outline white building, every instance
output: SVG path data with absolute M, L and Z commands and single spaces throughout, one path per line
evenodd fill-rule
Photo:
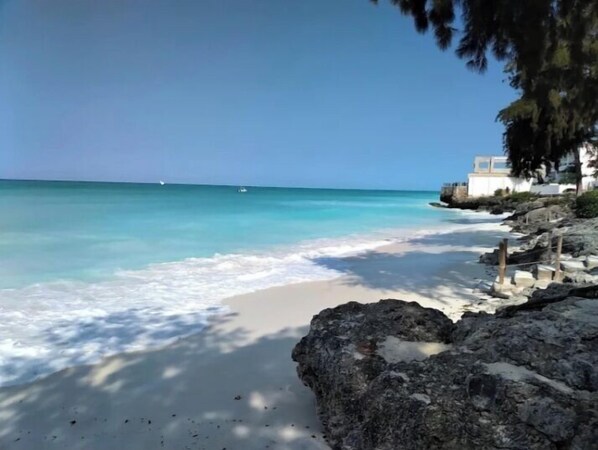
M 543 184 L 534 184 L 531 188 L 531 192 L 543 195 L 558 195 L 567 192 L 574 192 L 576 189 L 576 185 L 573 181 L 575 174 L 575 155 L 571 154 L 562 159 L 560 163 L 559 171 L 548 176 L 548 182 Z M 582 191 L 590 190 L 598 187 L 598 180 L 596 176 L 596 169 L 590 166 L 591 160 L 597 156 L 593 153 L 597 151 L 589 144 L 583 144 L 579 150 L 579 155 L 581 164 L 582 178 Z M 569 179 L 567 184 L 566 179 Z
M 473 172 L 468 174 L 468 183 L 467 192 L 469 197 L 491 196 L 499 189 L 509 193 L 530 191 L 533 180 L 528 180 L 512 176 L 510 167 L 506 156 L 476 156 L 474 162 L 474 168 Z
M 583 144 L 579 150 L 582 173 L 582 190 L 588 190 L 598 186 L 598 180 L 596 177 L 596 169 L 590 166 L 591 161 L 595 156 L 596 149 L 589 144 Z M 574 173 L 575 161 L 575 156 L 571 154 L 561 160 L 560 164 L 559 173 L 570 171 Z M 559 180 L 561 176 L 557 175 L 557 180 Z
M 564 158 L 560 164 L 559 171 L 546 178 L 549 182 L 542 184 L 537 184 L 535 179 L 526 180 L 526 179 L 512 176 L 507 157 L 503 156 L 476 156 L 474 162 L 474 169 L 472 173 L 468 174 L 467 197 L 492 196 L 499 188 L 505 192 L 525 192 L 529 191 L 542 195 L 557 195 L 570 191 L 575 191 L 576 187 L 575 183 L 569 184 L 562 183 L 568 174 L 574 173 L 575 157 L 572 153 Z M 589 144 L 584 144 L 580 149 L 580 159 L 582 167 L 582 191 L 598 188 L 598 181 L 595 168 L 591 167 L 590 163 L 595 157 L 596 149 Z

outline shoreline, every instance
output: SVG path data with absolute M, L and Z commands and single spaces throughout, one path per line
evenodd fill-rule
M 480 301 L 474 290 L 478 279 L 488 279 L 487 267 L 477 263 L 478 256 L 508 234 L 507 227 L 501 226 L 498 218 L 485 216 L 479 223 L 380 247 L 355 256 L 332 258 L 321 262 L 342 271 L 340 278 L 274 287 L 224 300 L 230 313 L 212 318 L 208 328 L 158 349 L 115 355 L 93 365 L 72 367 L 27 384 L 0 388 L 0 447 L 4 449 L 48 448 L 101 449 L 109 443 L 113 448 L 144 449 L 164 448 L 315 449 L 327 449 L 316 414 L 313 395 L 298 379 L 290 354 L 292 348 L 307 331 L 311 317 L 323 309 L 354 300 L 368 302 L 386 298 L 398 298 L 441 309 L 455 320 L 465 310 L 491 309 L 491 302 Z
M 212 316 L 226 313 L 225 300 L 233 296 L 251 293 L 274 287 L 303 282 L 330 280 L 343 276 L 343 258 L 374 251 L 389 244 L 404 244 L 411 240 L 434 236 L 452 230 L 476 227 L 476 221 L 498 220 L 486 214 L 456 211 L 439 215 L 436 221 L 418 228 L 413 225 L 377 229 L 329 238 L 315 238 L 269 249 L 185 259 L 180 261 L 151 264 L 140 270 L 121 270 L 109 279 L 99 281 L 65 280 L 35 284 L 18 289 L 0 290 L 3 305 L 2 316 L 5 320 L 0 325 L 0 387 L 21 384 L 37 380 L 62 369 L 83 364 L 97 364 L 104 358 L 122 353 L 158 349 L 205 329 Z

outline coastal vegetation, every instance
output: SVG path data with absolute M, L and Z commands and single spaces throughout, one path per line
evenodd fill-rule
M 412 17 L 417 31 L 423 33 L 431 29 L 440 48 L 444 50 L 450 47 L 455 35 L 461 35 L 455 51 L 458 57 L 466 60 L 467 67 L 480 73 L 487 69 L 489 55 L 504 63 L 504 70 L 510 84 L 519 94 L 519 98 L 499 111 L 497 118 L 505 126 L 503 145 L 515 175 L 528 177 L 539 176 L 559 167 L 559 162 L 564 156 L 574 154 L 576 162 L 575 180 L 579 192 L 582 178 L 579 148 L 584 143 L 596 144 L 597 138 L 598 108 L 598 3 L 594 0 L 549 0 L 533 1 L 509 0 L 498 2 L 474 0 L 389 0 L 405 14 Z
M 585 192 L 576 199 L 576 215 L 581 218 L 594 218 L 598 217 L 598 190 Z

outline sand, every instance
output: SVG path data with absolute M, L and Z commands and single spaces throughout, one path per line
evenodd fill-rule
M 479 282 L 494 278 L 488 268 L 477 263 L 479 254 L 497 246 L 498 240 L 508 235 L 506 228 L 499 225 L 499 220 L 481 214 L 479 223 L 441 234 L 425 236 L 406 243 L 390 245 L 352 257 L 326 260 L 321 263 L 342 271 L 344 275 L 334 280 L 282 286 L 228 299 L 229 314 L 214 319 L 207 330 L 157 350 L 123 354 L 107 358 L 97 365 L 69 368 L 29 384 L 0 389 L 0 449 L 121 449 L 125 450 L 178 449 L 327 449 L 316 414 L 315 400 L 310 390 L 300 383 L 290 356 L 293 346 L 307 332 L 310 318 L 321 310 L 349 301 L 372 302 L 386 297 L 420 302 L 423 306 L 439 308 L 456 321 L 465 310 L 493 310 L 497 305 L 475 289 Z

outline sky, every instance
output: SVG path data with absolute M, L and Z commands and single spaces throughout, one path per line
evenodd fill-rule
M 441 53 L 430 36 L 417 34 L 410 19 L 383 0 L 377 6 L 365 0 L 0 0 L 0 178 L 184 183 L 388 189 L 438 189 L 443 182 L 466 180 L 475 155 L 502 154 L 502 126 L 494 120 L 498 111 L 515 97 L 503 74 L 501 64 L 493 61 L 485 75 L 470 72 L 451 50 Z

